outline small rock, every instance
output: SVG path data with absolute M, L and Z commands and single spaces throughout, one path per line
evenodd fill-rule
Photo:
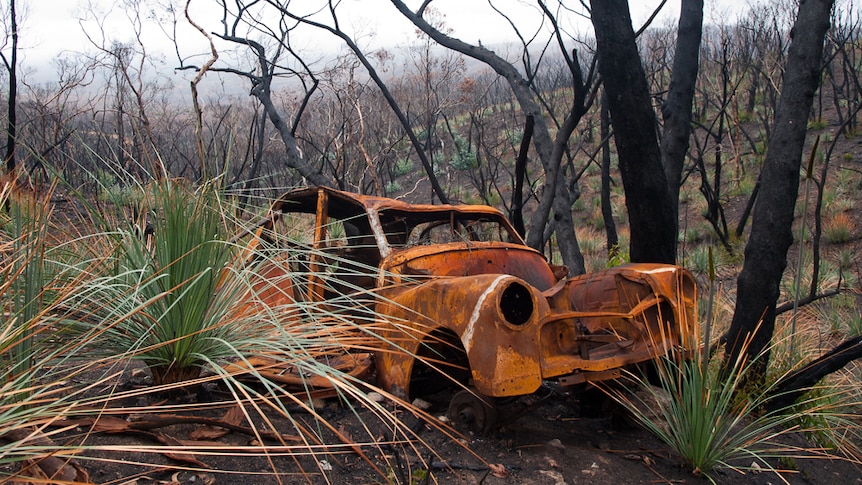
M 371 392 L 366 395 L 367 399 L 372 402 L 383 402 L 385 401 L 385 397 L 381 394 L 377 392 Z
M 563 451 L 567 448 L 562 444 L 560 439 L 555 438 L 547 442 L 546 445 L 551 448 L 557 449 Z
M 412 405 L 416 408 L 421 410 L 426 411 L 432 407 L 431 403 L 425 400 L 420 398 L 416 398 L 412 403 Z
M 553 480 L 555 485 L 567 485 L 562 474 L 558 472 L 554 471 L 543 470 L 539 470 L 539 474 L 546 476 L 552 480 Z

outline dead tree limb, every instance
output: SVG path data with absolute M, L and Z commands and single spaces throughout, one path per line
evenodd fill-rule
M 776 385 L 774 390 L 763 406 L 764 411 L 773 412 L 785 409 L 790 406 L 814 385 L 824 377 L 841 369 L 854 360 L 862 358 L 862 336 L 856 336 L 845 341 L 819 358 L 806 365 L 797 371 L 781 379 Z

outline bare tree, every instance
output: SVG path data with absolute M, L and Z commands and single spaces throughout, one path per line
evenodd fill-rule
M 32 182 L 37 182 L 40 174 L 48 181 L 53 175 L 62 175 L 65 181 L 76 187 L 84 187 L 92 183 L 92 177 L 86 177 L 83 169 L 92 169 L 82 157 L 74 157 L 69 153 L 80 125 L 80 119 L 91 115 L 94 106 L 92 96 L 87 96 L 83 89 L 92 82 L 94 66 L 81 58 L 75 61 L 61 58 L 56 61 L 56 82 L 46 85 L 30 85 L 22 79 L 23 93 L 23 100 L 18 108 L 20 124 L 16 133 L 20 150 L 31 155 L 32 163 L 28 170 Z
M 406 104 L 406 115 L 411 124 L 421 126 L 423 149 L 429 160 L 433 173 L 438 169 L 435 165 L 435 155 L 440 164 L 444 163 L 444 147 L 437 142 L 443 138 L 437 134 L 437 128 L 446 117 L 447 113 L 457 102 L 457 93 L 458 79 L 463 75 L 465 68 L 463 58 L 450 50 L 438 55 L 436 43 L 419 29 L 416 33 L 416 41 L 406 46 L 408 65 L 401 77 L 411 85 L 410 98 L 417 104 L 418 114 L 412 115 L 410 111 L 410 104 Z M 446 25 L 444 17 L 437 11 L 429 7 L 425 15 L 429 23 L 442 32 L 452 32 Z M 458 142 L 453 132 L 449 130 L 453 153 L 457 154 L 462 147 L 454 146 Z
M 18 41 L 19 37 L 18 26 L 18 15 L 15 0 L 9 0 L 8 25 L 3 24 L 6 28 L 6 41 L 10 43 L 6 46 L 9 50 L 8 56 L 5 50 L 0 50 L 0 56 L 9 75 L 9 90 L 7 102 L 7 114 L 5 164 L 8 173 L 14 172 L 16 165 L 15 155 L 17 142 L 16 140 L 17 118 L 18 61 Z
M 607 251 L 609 260 L 620 254 L 619 241 L 615 222 L 613 216 L 611 201 L 611 157 L 610 142 L 611 134 L 610 129 L 611 123 L 606 91 L 602 91 L 600 111 L 600 131 L 602 139 L 601 156 L 601 209 L 605 228 Z
M 859 78 L 860 54 L 855 45 L 857 41 L 862 23 L 862 15 L 850 5 L 845 9 L 837 9 L 833 19 L 831 33 L 826 47 L 832 52 L 832 59 L 825 64 L 826 73 L 830 81 L 831 93 L 831 100 L 838 118 L 837 122 L 845 127 L 845 135 L 851 136 L 858 131 L 857 111 L 862 95 L 862 85 Z
M 673 263 L 676 259 L 676 212 L 663 167 L 657 135 L 655 115 L 651 107 L 649 89 L 640 59 L 627 0 L 598 0 L 592 2 L 592 21 L 596 35 L 600 71 L 607 95 L 612 121 L 631 229 L 630 255 L 632 261 Z
M 700 91 L 701 101 L 704 107 L 704 118 L 696 122 L 703 137 L 695 137 L 694 168 L 700 175 L 700 190 L 707 204 L 706 217 L 725 248 L 731 251 L 730 233 L 723 206 L 724 188 L 726 176 L 727 153 L 728 139 L 732 130 L 740 130 L 739 126 L 732 118 L 740 86 L 746 79 L 746 71 L 734 68 L 742 64 L 734 46 L 736 42 L 733 29 L 726 25 L 721 25 L 710 30 L 703 49 L 704 57 L 703 61 L 705 73 Z M 711 154 L 711 163 L 706 162 Z
M 215 46 L 212 38 L 208 32 L 194 22 L 189 13 L 189 6 L 192 0 L 187 0 L 184 12 L 187 21 L 207 39 L 210 47 L 210 56 L 197 72 L 195 76 L 190 82 L 190 87 L 194 111 L 196 140 L 200 162 L 200 178 L 206 180 L 209 178 L 206 167 L 206 153 L 203 146 L 203 134 L 202 109 L 199 102 L 198 86 L 206 73 L 209 69 L 218 59 L 218 52 Z
M 672 72 L 667 98 L 661 106 L 661 111 L 663 122 L 663 131 L 660 148 L 663 166 L 674 211 L 674 221 L 678 222 L 678 202 L 683 170 L 690 139 L 692 115 L 692 105 L 699 66 L 699 54 L 703 27 L 703 0 L 682 0 Z
M 384 97 L 393 113 L 397 117 L 421 162 L 434 193 L 442 203 L 448 203 L 448 197 L 436 177 L 432 162 L 428 159 L 422 144 L 413 131 L 409 120 L 399 104 L 391 93 L 388 87 L 363 51 L 353 38 L 342 29 L 336 10 L 336 2 L 328 0 L 326 9 L 331 20 L 332 25 L 312 20 L 309 16 L 298 15 L 289 10 L 287 5 L 277 5 L 278 10 L 281 14 L 295 22 L 312 26 L 330 33 L 341 39 L 350 50 L 362 64 Z
M 391 1 L 405 17 L 439 44 L 483 63 L 492 69 L 507 82 L 525 117 L 532 116 L 534 120 L 533 141 L 537 153 L 545 172 L 541 200 L 527 232 L 527 243 L 536 248 L 544 246 L 545 230 L 552 207 L 557 238 L 564 264 L 576 275 L 585 272 L 583 257 L 578 246 L 571 213 L 571 205 L 574 200 L 572 192 L 566 183 L 565 166 L 562 162 L 568 141 L 579 121 L 586 112 L 594 97 L 591 93 L 592 77 L 582 73 L 578 57 L 570 55 L 563 39 L 563 34 L 552 12 L 542 1 L 538 3 L 545 17 L 554 27 L 556 42 L 571 74 L 572 102 L 553 139 L 548 124 L 548 116 L 532 90 L 535 65 L 525 62 L 526 74 L 508 61 L 481 45 L 473 45 L 448 35 L 436 28 L 424 18 L 427 2 L 414 12 L 400 0 Z M 524 40 L 524 58 L 530 60 L 528 45 Z
M 733 366 L 742 352 L 750 358 L 764 353 L 765 357 L 758 361 L 758 368 L 762 373 L 768 362 L 768 350 L 773 334 L 780 281 L 786 266 L 787 252 L 793 240 L 791 231 L 798 192 L 803 146 L 806 138 L 807 120 L 820 79 L 823 44 L 829 23 L 833 0 L 804 0 L 799 5 L 774 124 L 761 174 L 762 185 L 753 214 L 751 234 L 745 250 L 745 263 L 737 281 L 737 296 L 734 314 L 728 336 L 728 349 L 725 367 Z
M 288 18 L 277 19 L 274 23 L 261 20 L 255 16 L 256 2 L 236 2 L 235 9 L 223 0 L 217 0 L 222 15 L 220 32 L 214 32 L 215 36 L 244 50 L 253 60 L 253 66 L 246 68 L 223 66 L 217 63 L 203 66 L 187 65 L 181 57 L 179 69 L 189 69 L 199 72 L 205 70 L 234 74 L 246 79 L 251 83 L 251 93 L 260 103 L 283 143 L 286 165 L 294 169 L 311 184 L 331 186 L 333 182 L 305 160 L 297 144 L 296 133 L 299 121 L 318 86 L 318 81 L 310 67 L 290 44 L 290 36 L 297 24 Z M 276 103 L 273 91 L 273 82 L 287 75 L 297 81 L 303 88 L 302 100 L 288 123 Z M 265 37 L 272 47 L 265 45 L 257 36 Z M 251 29 L 249 25 L 257 26 Z
M 153 96 L 160 88 L 158 81 L 153 75 L 152 62 L 143 37 L 145 21 L 144 6 L 140 0 L 123 0 L 121 5 L 132 39 L 127 41 L 112 38 L 106 25 L 112 12 L 99 12 L 92 6 L 87 10 L 85 18 L 80 21 L 85 35 L 96 52 L 92 61 L 102 64 L 112 79 L 108 84 L 116 89 L 114 105 L 108 110 L 116 115 L 117 156 L 124 157 L 128 154 L 131 159 L 128 163 L 135 167 L 130 173 L 140 168 L 146 170 L 151 177 L 161 177 L 165 172 L 160 156 L 153 150 L 156 145 L 147 107 Z M 131 132 L 128 136 L 124 132 L 127 117 Z M 128 95 L 130 106 L 125 104 Z

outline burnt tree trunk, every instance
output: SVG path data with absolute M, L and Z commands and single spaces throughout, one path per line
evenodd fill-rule
M 760 177 L 762 183 L 752 218 L 751 234 L 745 249 L 745 263 L 737 281 L 737 296 L 734 314 L 728 336 L 728 350 L 724 369 L 729 369 L 742 353 L 751 359 L 762 354 L 751 378 L 758 379 L 768 363 L 770 342 L 773 334 L 780 281 L 786 266 L 787 253 L 793 240 L 792 226 L 799 185 L 801 164 L 807 121 L 820 78 L 823 41 L 828 28 L 833 0 L 802 0 L 793 30 L 780 98 L 776 111 L 775 122 Z
M 6 170 L 11 174 L 15 171 L 16 163 L 15 154 L 17 142 L 16 139 L 17 117 L 17 60 L 18 30 L 16 8 L 16 4 L 15 0 L 10 0 L 9 4 L 10 8 L 10 24 L 12 41 L 10 57 L 8 59 L 3 55 L 3 60 L 6 66 L 9 76 L 9 90 L 7 102 L 7 122 L 6 127 L 7 143 L 5 157 Z
M 260 102 L 264 112 L 276 130 L 283 144 L 285 151 L 285 165 L 294 170 L 310 185 L 319 186 L 334 186 L 333 181 L 305 160 L 298 146 L 295 134 L 295 125 L 291 126 L 283 117 L 272 96 L 272 82 L 276 77 L 273 71 L 275 65 L 266 58 L 266 49 L 263 44 L 247 38 L 224 34 L 214 34 L 223 40 L 249 47 L 254 53 L 258 67 L 257 72 L 245 72 L 229 68 L 208 68 L 214 72 L 228 72 L 242 76 L 252 81 L 252 88 L 250 94 Z M 193 66 L 186 66 L 181 69 L 201 69 Z M 301 115 L 302 107 L 298 115 L 297 120 Z M 150 126 L 145 119 L 145 125 Z M 306 99 L 310 95 L 306 92 Z
M 529 148 L 534 126 L 534 119 L 532 115 L 527 115 L 525 125 L 518 156 L 515 165 L 515 178 L 511 204 L 510 217 L 515 228 L 523 239 L 526 235 L 526 229 L 523 217 L 523 186 L 526 175 L 526 170 Z
M 610 141 L 610 116 L 607 104 L 607 95 L 604 90 L 601 97 L 600 118 L 600 135 L 603 141 L 601 163 L 601 205 L 602 215 L 605 227 L 608 255 L 608 259 L 611 260 L 620 254 L 619 241 L 612 210 L 612 206 L 610 198 L 611 184 L 611 176 L 610 172 L 611 164 Z
M 661 108 L 661 112 L 664 124 L 661 146 L 662 163 L 667 181 L 674 212 L 674 220 L 678 227 L 678 203 L 683 167 L 688 148 L 691 130 L 692 106 L 699 65 L 699 53 L 702 34 L 703 12 L 704 0 L 682 0 L 678 31 L 670 84 L 667 97 Z
M 608 98 L 623 185 L 625 190 L 631 233 L 630 254 L 632 262 L 649 262 L 674 263 L 676 254 L 676 229 L 675 212 L 663 167 L 658 141 L 655 115 L 652 108 L 649 89 L 640 59 L 627 0 L 592 0 L 592 22 L 595 29 L 599 67 Z

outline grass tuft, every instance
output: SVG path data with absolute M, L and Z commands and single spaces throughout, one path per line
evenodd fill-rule
M 834 244 L 839 244 L 848 242 L 854 237 L 855 225 L 851 217 L 845 212 L 838 212 L 827 219 L 824 225 L 824 235 L 827 241 Z
M 775 384 L 769 384 L 759 389 L 746 389 L 744 376 L 757 362 L 737 362 L 725 376 L 717 365 L 704 366 L 699 357 L 689 360 L 666 357 L 657 361 L 658 386 L 650 385 L 647 375 L 627 374 L 628 387 L 605 387 L 606 391 L 643 426 L 664 442 L 687 462 L 695 475 L 707 477 L 712 483 L 717 483 L 716 470 L 729 469 L 743 472 L 755 462 L 759 468 L 771 469 L 769 458 L 787 457 L 804 450 L 783 443 L 781 438 L 790 432 L 815 430 L 801 426 L 805 423 L 814 424 L 821 433 L 825 426 L 846 426 L 847 422 L 841 415 L 831 410 L 829 404 L 839 401 L 832 388 L 819 388 L 816 398 L 809 398 L 792 407 L 771 412 L 763 412 L 763 407 L 770 397 Z

